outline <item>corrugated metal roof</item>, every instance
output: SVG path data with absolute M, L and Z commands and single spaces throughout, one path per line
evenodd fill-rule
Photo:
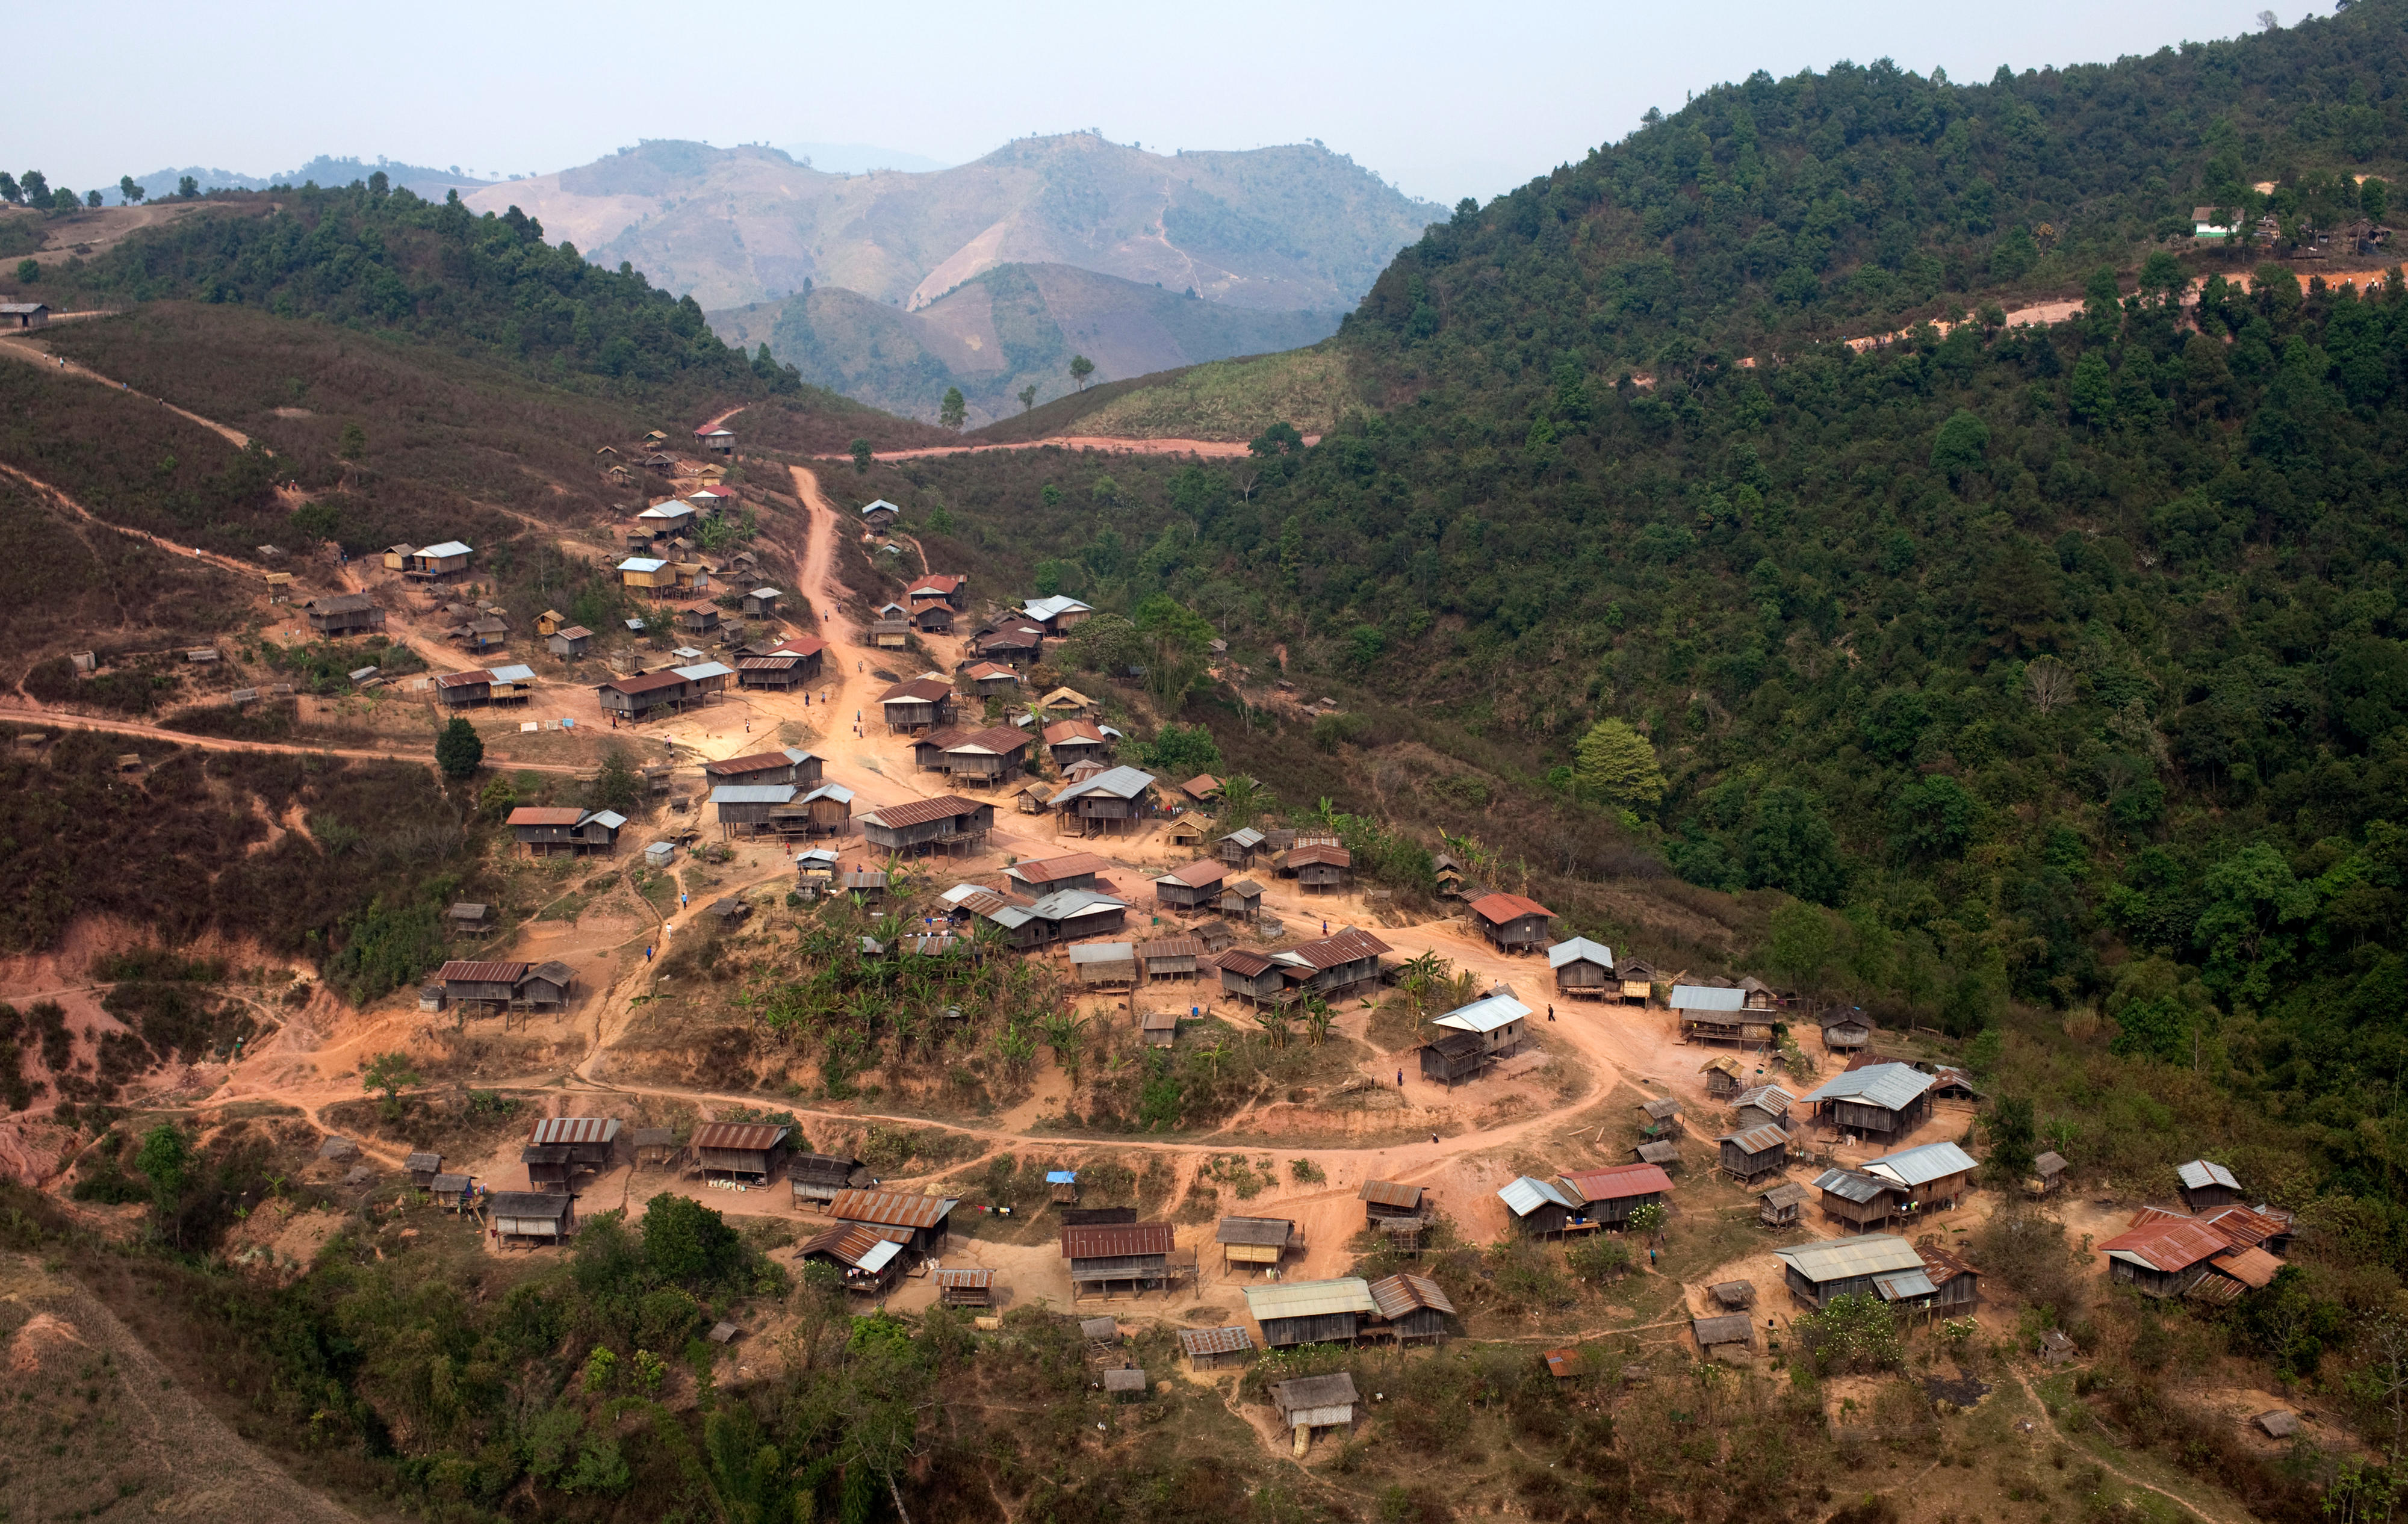
M 1744 1090 L 1732 1102 L 1735 1107 L 1754 1107 L 1777 1114 L 1784 1112 L 1796 1102 L 1797 1097 L 1778 1084 L 1763 1084 Z
M 767 1151 L 774 1148 L 791 1132 L 789 1128 L 764 1123 L 712 1122 L 697 1128 L 690 1141 L 693 1147 L 741 1151 Z
M 1266 1246 L 1286 1245 L 1293 1234 L 1294 1225 L 1290 1219 L 1230 1216 L 1221 1218 L 1214 1236 L 1217 1244 Z
M 526 973 L 530 965 L 522 961 L 452 961 L 443 964 L 436 976 L 445 982 L 500 983 L 516 984 Z
M 574 806 L 520 806 L 513 809 L 505 821 L 511 826 L 574 826 L 583 819 L 584 811 Z
M 1299 845 L 1291 848 L 1286 855 L 1286 865 L 1292 869 L 1312 865 L 1329 865 L 1351 868 L 1351 853 L 1344 847 L 1324 843 Z
M 594 1143 L 608 1143 L 615 1140 L 622 1124 L 618 1118 L 553 1118 L 537 1120 L 529 1135 L 530 1143 L 538 1146 Z
M 2183 1185 L 2187 1189 L 2198 1189 L 2213 1186 L 2219 1186 L 2237 1190 L 2241 1189 L 2236 1177 L 2227 1167 L 2210 1161 L 2199 1160 L 2179 1165 L 2177 1172 Z
M 1517 1217 L 1526 1217 L 1544 1205 L 1552 1204 L 1577 1212 L 1585 1203 L 1574 1199 L 1554 1183 L 1524 1175 L 1498 1189 L 1496 1193 Z
M 1560 969 L 1575 961 L 1596 962 L 1610 971 L 1615 966 L 1610 947 L 1583 937 L 1574 937 L 1548 947 L 1547 956 L 1551 968 Z
M 1220 954 L 1219 966 L 1248 979 L 1254 978 L 1277 966 L 1269 958 L 1254 950 L 1234 948 Z
M 1665 1171 L 1658 1165 L 1641 1162 L 1569 1174 L 1562 1177 L 1566 1186 L 1578 1193 L 1584 1203 L 1617 1201 L 1652 1193 L 1669 1193 L 1673 1184 Z
M 2199 1218 L 2238 1246 L 2255 1246 L 2271 1238 L 2286 1234 L 2292 1231 L 2290 1223 L 2241 1205 L 2235 1204 L 2206 1210 Z
M 1134 799 L 1143 796 L 1156 782 L 1154 776 L 1134 767 L 1120 765 L 1064 788 L 1054 795 L 1052 803 L 1057 806 L 1078 798 L 1092 795 L 1121 799 Z
M 1205 952 L 1201 939 L 1191 936 L 1164 938 L 1139 944 L 1136 950 L 1140 959 L 1174 959 L 1183 957 L 1200 957 Z
M 1108 1259 L 1168 1254 L 1174 1246 L 1174 1230 L 1166 1223 L 1137 1223 L 1068 1226 L 1060 1231 L 1060 1248 L 1065 1260 Z
M 1727 1344 L 1753 1344 L 1754 1337 L 1752 1318 L 1745 1315 L 1719 1315 L 1692 1319 L 1693 1333 L 1701 1349 Z
M 1357 1276 L 1253 1286 L 1243 1288 L 1249 1312 L 1258 1324 L 1272 1319 L 1318 1317 L 1349 1312 L 1369 1315 L 1377 1311 L 1367 1281 Z
M 1219 839 L 1224 842 L 1235 843 L 1241 847 L 1249 849 L 1263 845 L 1267 838 L 1262 832 L 1250 826 L 1226 834 Z
M 797 790 L 794 784 L 729 784 L 715 786 L 709 799 L 712 805 L 782 805 L 792 802 Z
M 441 1156 L 437 1152 L 414 1152 L 408 1155 L 405 1161 L 405 1168 L 412 1172 L 435 1172 L 440 1169 Z
M 1251 1335 L 1242 1327 L 1229 1326 L 1225 1328 L 1178 1331 L 1178 1338 L 1182 1353 L 1190 1358 L 1252 1351 L 1254 1346 Z
M 465 1174 L 438 1173 L 432 1177 L 429 1189 L 437 1193 L 454 1193 L 465 1191 L 470 1184 L 470 1176 Z
M 1047 885 L 1058 880 L 1094 875 L 1111 866 L 1104 859 L 1091 853 L 1074 852 L 1054 858 L 1025 861 L 1005 869 L 1006 876 L 1014 877 L 1032 886 Z
M 1670 1164 L 1679 1162 L 1679 1147 L 1670 1141 L 1659 1139 L 1636 1145 L 1634 1148 L 1635 1158 L 1641 1161 L 1658 1164 Z
M 1433 1024 L 1464 1032 L 1485 1034 L 1532 1015 L 1531 1009 L 1510 994 L 1494 993 L 1433 1019 Z
M 1343 1372 L 1271 1383 L 1268 1389 L 1276 1407 L 1283 1413 L 1348 1406 L 1359 1401 L 1352 1374 Z
M 1066 595 L 1056 595 L 1033 600 L 1024 605 L 1022 611 L 1029 618 L 1042 621 L 1057 618 L 1064 613 L 1075 611 L 1092 612 L 1090 606 L 1072 597 Z
M 738 776 L 749 773 L 793 766 L 796 759 L 784 749 L 739 756 L 704 763 L 704 770 L 707 775 L 717 776 Z
M 2098 1247 L 2112 1258 L 2120 1258 L 2158 1272 L 2175 1273 L 2232 1249 L 2229 1241 L 2207 1225 L 2194 1219 L 2175 1218 L 2150 1221 L 2100 1243 Z
M 1874 1286 L 1885 1301 L 1897 1302 L 1935 1295 L 1937 1289 L 1924 1269 L 1918 1268 L 1873 1277 Z
M 1910 1243 L 1895 1234 L 1872 1234 L 1775 1248 L 1772 1252 L 1813 1284 L 1922 1268 L 1924 1262 Z
M 492 680 L 496 683 L 517 683 L 531 682 L 535 675 L 532 667 L 524 664 L 511 664 L 489 669 Z
M 1025 748 L 1028 744 L 1027 738 L 1009 726 L 996 726 L 980 730 L 964 736 L 943 748 L 946 752 L 961 752 L 983 755 L 1008 756 Z
M 920 1230 L 931 1228 L 940 1224 L 957 1203 L 956 1199 L 872 1189 L 849 1189 L 838 1192 L 828 1207 L 829 1215 L 838 1219 Z
M 423 548 L 416 553 L 427 557 L 445 558 L 461 555 L 473 554 L 473 548 L 462 542 L 452 540 Z
M 2253 1289 L 2262 1289 L 2271 1284 L 2283 1266 L 2284 1261 L 2261 1248 L 2252 1246 L 2239 1249 L 2216 1259 L 2214 1262 L 2215 1269 Z
M 1806 1199 L 1805 1188 L 1794 1182 L 1785 1181 L 1759 1194 L 1760 1202 L 1777 1208 L 1799 1204 Z
M 1226 876 L 1226 867 L 1211 858 L 1185 863 L 1159 876 L 1155 881 L 1159 883 L 1174 883 L 1189 889 L 1200 889 L 1221 883 Z
M 2063 1172 L 2070 1163 L 2059 1153 L 2050 1149 L 2034 1158 L 2034 1171 L 2044 1178 Z
M 1392 950 L 1389 946 L 1371 933 L 1350 926 L 1329 936 L 1303 943 L 1283 952 L 1280 956 L 1322 970 L 1377 957 Z
M 1423 1188 L 1398 1182 L 1373 1179 L 1366 1181 L 1358 1193 L 1359 1199 L 1368 1203 L 1417 1211 L 1422 1204 Z
M 573 1197 L 565 1192 L 494 1192 L 484 1198 L 490 1217 L 500 1218 L 535 1218 L 557 1222 L 573 1211 Z
M 976 813 L 982 806 L 978 803 L 952 795 L 941 795 L 884 807 L 861 817 L 865 820 L 897 829 Z
M 1689 985 L 1675 985 L 1669 997 L 1667 1005 L 1675 1010 L 1697 1010 L 1713 1012 L 1735 1012 L 1743 1009 L 1744 992 L 1738 990 Z
M 1068 951 L 1068 961 L 1074 966 L 1094 965 L 1125 962 L 1134 963 L 1136 956 L 1134 946 L 1128 943 L 1104 943 L 1074 946 Z
M 1928 1091 L 1934 1083 L 1932 1077 L 1900 1062 L 1880 1062 L 1840 1075 L 1802 1098 L 1807 1103 L 1835 1100 L 1854 1101 L 1893 1111 L 1904 1109 Z
M 826 1230 L 809 1241 L 797 1252 L 798 1258 L 824 1253 L 854 1269 L 873 1273 L 883 1268 L 902 1251 L 902 1246 L 867 1225 L 849 1223 Z
M 989 1289 L 993 1286 L 996 1273 L 994 1269 L 982 1267 L 962 1267 L 938 1270 L 935 1275 L 936 1282 L 940 1289 Z
M 734 669 L 717 662 L 707 662 L 696 664 L 678 667 L 671 669 L 679 676 L 690 681 L 698 682 L 710 678 L 735 676 Z
M 1787 1144 L 1788 1134 L 1777 1124 L 1766 1123 L 1761 1125 L 1718 1138 L 1717 1143 L 1734 1143 L 1745 1153 L 1752 1155 L 1761 1153 Z
M 1369 1289 L 1381 1317 L 1392 1321 L 1423 1310 L 1434 1310 L 1452 1315 L 1457 1311 L 1436 1280 L 1410 1273 L 1398 1273 L 1371 1283 Z
M 1483 919 L 1494 923 L 1500 923 L 1533 915 L 1553 919 L 1555 914 L 1536 901 L 1524 896 L 1502 892 L 1493 892 L 1470 903 L 1469 908 Z
M 1912 1187 L 1956 1174 L 1969 1173 L 1977 1167 L 1976 1161 L 1953 1141 L 1939 1141 L 1895 1152 L 1867 1162 L 1862 1167 L 1865 1172 Z
M 1827 1170 L 1814 1180 L 1814 1186 L 1825 1192 L 1859 1204 L 1869 1204 L 1879 1198 L 1890 1186 L 1890 1182 L 1852 1170 L 1835 1168 Z

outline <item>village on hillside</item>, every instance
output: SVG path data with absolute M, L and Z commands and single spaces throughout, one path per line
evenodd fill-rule
M 817 1267 L 863 1308 L 1054 1309 L 1076 1322 L 1100 1391 L 1142 1401 L 1140 1334 L 1168 1328 L 1190 1379 L 1309 1354 L 1266 1386 L 1256 1428 L 1297 1455 L 1356 1428 L 1371 1398 L 1334 1349 L 1402 1349 L 1498 1330 L 1498 1314 L 1459 1301 L 1484 1251 L 1608 1289 L 1627 1327 L 1530 1346 L 1527 1359 L 1568 1389 L 1630 1389 L 1676 1360 L 1774 1371 L 1865 1308 L 1953 1349 L 1978 1329 L 2040 1371 L 2083 1358 L 2073 1339 L 1990 1295 L 1978 1242 L 1990 1224 L 2043 1204 L 2084 1232 L 2087 1274 L 2164 1305 L 2224 1306 L 2279 1274 L 2294 1223 L 2216 1161 L 2194 1160 L 2162 1201 L 2085 1203 L 2080 1162 L 2052 1149 L 2004 1174 L 1976 1153 L 1977 1083 L 1929 1038 L 1764 982 L 1663 970 L 1577 933 L 1472 851 L 1436 852 L 1434 909 L 1365 880 L 1332 818 L 1275 810 L 1251 779 L 1155 772 L 1111 676 L 1083 693 L 1047 657 L 1098 611 L 1075 597 L 985 588 L 975 569 L 929 567 L 893 502 L 838 507 L 795 470 L 811 533 L 790 562 L 752 533 L 735 432 L 717 418 L 681 453 L 663 433 L 596 455 L 609 481 L 658 489 L 610 537 L 631 617 L 598 631 L 549 608 L 524 632 L 488 597 L 470 544 L 399 545 L 340 572 L 345 591 L 301 598 L 289 571 L 268 575 L 270 612 L 320 640 L 382 639 L 429 670 L 346 672 L 351 691 L 467 722 L 499 754 L 516 738 L 604 740 L 635 766 L 626 805 L 501 802 L 513 873 L 589 875 L 583 896 L 634 888 L 637 919 L 533 915 L 462 901 L 444 919 L 454 954 L 341 1048 L 455 1056 L 485 1033 L 594 1032 L 580 1083 L 522 1126 L 462 1145 L 335 1134 L 319 1149 L 322 1172 L 356 1190 L 397 1172 L 499 1255 L 562 1254 L 594 1214 L 681 1193 L 777 1233 L 798 1275 Z M 736 1018 L 698 973 L 739 949 L 756 970 L 809 972 L 910 1012 L 884 1081 L 950 1147 L 900 1154 L 858 1082 L 775 1086 L 744 1061 L 639 1067 L 635 1047 L 673 1048 L 680 1021 Z M 902 1084 L 903 1032 L 928 1018 L 936 1052 L 968 1003 L 1018 989 L 1057 1060 L 1044 1071 L 1032 1034 L 949 1104 Z M 1183 1139 L 1155 1120 L 1111 1134 L 1104 1070 L 1136 1085 L 1251 1052 L 1254 1090 Z M 356 1082 L 270 1042 L 225 1073 L 223 1097 Z M 882 601 L 854 595 L 832 564 L 848 550 L 903 586 Z M 774 1333 L 781 1313 L 736 1308 L 710 1334 L 718 1345 Z M 2272 1440 L 2299 1417 L 2245 1394 L 2232 1416 Z M 1017 1141 L 1023 1177 L 946 1165 Z M 1279 681 L 1263 701 L 1323 713 Z

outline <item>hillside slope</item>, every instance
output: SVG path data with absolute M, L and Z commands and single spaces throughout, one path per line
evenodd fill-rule
M 2399 814 L 2408 756 L 2408 628 L 2397 612 L 2408 401 L 2408 304 L 2310 280 L 2341 260 L 2281 262 L 2163 237 L 2199 202 L 2245 203 L 2263 178 L 2276 218 L 2341 227 L 2379 208 L 2353 177 L 2399 173 L 2408 129 L 2386 93 L 2408 71 L 2408 7 L 2374 0 L 2331 19 L 2236 41 L 1963 87 L 1880 67 L 1736 85 L 1431 235 L 1402 256 L 1331 345 L 1385 411 L 1344 423 L 1311 451 L 1269 441 L 1245 468 L 1188 467 L 1106 535 L 1083 516 L 975 490 L 973 474 L 1025 468 L 972 458 L 917 470 L 989 544 L 1014 548 L 1099 607 L 1130 608 L 1158 591 L 1220 612 L 1224 635 L 1374 705 L 1520 750 L 1526 790 L 1626 827 L 1696 886 L 1771 891 L 1839 913 L 1798 921 L 1785 977 L 1968 1033 L 2018 1003 L 2114 1016 L 2119 1051 L 2218 1063 L 2262 1104 L 2384 1105 L 2398 1036 Z M 2091 292 L 2074 320 L 2045 330 L 1970 323 L 1862 354 L 1815 339 L 2053 280 Z M 1481 827 L 1527 857 L 1536 891 L 1582 904 L 1590 878 L 1628 860 L 1557 819 L 1500 800 Z M 2318 1161 L 2333 1180 L 2374 1179 L 2390 1167 L 2343 1131 Z M 2055 246 L 2026 267 L 2000 251 L 2045 221 Z
M 818 287 L 799 297 L 708 315 L 715 331 L 741 349 L 767 343 L 774 359 L 796 367 L 805 380 L 891 412 L 934 420 L 947 388 L 960 388 L 973 426 L 1025 411 L 1016 393 L 1033 384 L 1039 398 L 1057 397 L 1072 389 L 1067 367 L 1075 353 L 1087 356 L 1105 378 L 1129 377 L 1207 361 L 1294 349 L 1319 341 L 1336 330 L 1339 312 L 1261 310 L 1212 303 L 1066 264 L 1012 264 L 983 272 L 924 306 L 908 311 L 834 287 Z

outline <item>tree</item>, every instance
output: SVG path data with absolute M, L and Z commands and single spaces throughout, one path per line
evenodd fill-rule
M 2083 324 L 2086 335 L 2094 343 L 2111 343 L 2120 332 L 2122 321 L 2121 299 L 2115 273 L 2112 266 L 2102 265 L 2093 272 L 2086 284 Z
M 1838 936 L 1829 915 L 1821 908 L 1795 900 L 1786 900 L 1770 916 L 1770 960 L 1774 970 L 1786 980 L 1807 986 L 1818 978 L 1837 947 Z
M 1033 409 L 1039 389 L 1034 382 L 1023 387 L 1016 395 L 1023 406 L 1024 413 Z
M 483 742 L 466 717 L 453 717 L 438 735 L 436 745 L 436 758 L 438 767 L 448 778 L 464 780 L 475 775 L 483 762 Z
M 147 193 L 144 188 L 128 174 L 121 178 L 119 190 L 123 202 L 128 205 L 139 205 L 145 198 Z
M 1187 726 L 1168 722 L 1142 748 L 1141 755 L 1147 765 L 1168 779 L 1174 781 L 1217 772 L 1226 764 L 1210 731 L 1204 725 Z
M 24 203 L 36 208 L 50 204 L 51 192 L 46 177 L 40 170 L 28 170 L 23 175 L 21 188 Z
M 1055 1061 L 1075 1092 L 1084 1054 L 1087 1020 L 1067 1012 L 1054 1012 L 1047 1015 L 1039 1024 L 1047 1046 L 1053 1050 Z
M 402 1114 L 400 1091 L 422 1084 L 422 1076 L 413 1069 L 405 1052 L 390 1051 L 376 1056 L 362 1072 L 363 1090 L 381 1092 L 384 1098 L 382 1109 L 387 1120 L 398 1120 Z
M 103 206 L 103 193 L 97 189 L 88 191 L 85 194 L 84 203 L 87 207 L 97 209 Z
M 366 447 L 366 437 L 363 427 L 356 420 L 346 422 L 340 432 L 337 452 L 341 459 L 354 462 L 364 458 Z
M 179 176 L 176 193 L 179 198 L 188 199 L 196 198 L 199 194 L 199 188 L 196 178 L 190 175 Z
M 1096 370 L 1094 363 L 1082 354 L 1073 355 L 1068 366 L 1068 372 L 1077 390 L 1082 392 Z
M 857 474 L 866 475 L 870 466 L 873 455 L 872 442 L 866 438 L 854 438 L 849 448 Z
M 29 285 L 35 283 L 40 273 L 40 266 L 37 261 L 30 258 L 20 260 L 16 267 L 16 276 L 19 283 Z
M 648 1203 L 640 1229 L 645 1264 L 665 1280 L 684 1283 L 718 1282 L 737 1268 L 742 1258 L 742 1241 L 720 1213 L 684 1196 L 664 1191 Z
M 607 749 L 586 791 L 587 807 L 610 810 L 623 815 L 631 815 L 640 807 L 645 792 L 644 779 L 624 749 L 614 746 Z
M 367 188 L 371 196 L 378 199 L 382 199 L 389 195 L 391 184 L 387 172 L 380 168 L 367 178 Z
M 2027 665 L 2025 673 L 2027 687 L 2033 707 L 2041 714 L 2047 715 L 2071 700 L 2074 691 L 2073 670 L 2055 657 L 2043 656 L 2036 659 Z
M 1222 821 L 1233 830 L 1246 827 L 1275 802 L 1274 797 L 1256 778 L 1241 774 L 1225 779 L 1222 791 L 1223 806 Z
M 70 189 L 59 186 L 50 194 L 50 209 L 56 212 L 70 212 L 79 209 L 82 205 L 81 198 Z
M 958 387 L 949 387 L 941 399 L 939 422 L 945 428 L 957 432 L 966 425 L 966 399 Z
M 1646 1202 L 1632 1210 L 1626 1220 L 1627 1232 L 1654 1237 L 1660 1235 L 1668 1218 L 1668 1211 L 1660 1202 Z
M 24 192 L 15 177 L 6 172 L 0 172 L 0 202 L 18 205 L 22 199 Z
M 1982 469 L 1990 439 L 1990 429 L 1978 415 L 1960 407 L 1942 424 L 1935 436 L 1929 460 L 1932 470 L 1944 473 L 1952 484 L 1961 489 L 1967 477 Z
M 2001 1097 L 1995 1103 L 1987 1118 L 1988 1157 L 1985 1162 L 1993 1182 L 2002 1189 L 2014 1190 L 2033 1171 L 2037 1133 L 2032 1104 L 2028 1099 Z
M 151 1184 L 155 1203 L 163 1216 L 172 1214 L 187 1182 L 193 1155 L 191 1145 L 182 1132 L 172 1124 L 163 1122 L 151 1128 L 145 1135 L 135 1161 L 136 1169 Z
M 2370 178 L 2359 188 L 2359 207 L 2362 214 L 2371 223 L 2381 225 L 2387 216 L 2387 187 L 2382 179 Z
M 1655 805 L 1664 796 L 1665 781 L 1650 743 L 1625 720 L 1609 717 L 1596 722 L 1575 746 L 1574 783 L 1583 795 L 1626 809 Z

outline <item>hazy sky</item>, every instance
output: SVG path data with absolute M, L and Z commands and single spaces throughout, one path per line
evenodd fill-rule
M 82 0 L 60 56 L 12 71 L 0 96 L 0 164 L 80 189 L 173 164 L 269 175 L 323 152 L 498 172 L 551 172 L 646 139 L 867 142 L 958 163 L 1016 136 L 1089 127 L 1149 148 L 1241 148 L 1316 137 L 1413 193 L 1442 202 L 1492 195 L 1630 130 L 1649 105 L 1678 108 L 1689 92 L 1764 68 L 1778 76 L 1847 58 L 1985 78 L 1998 67 L 2094 61 L 2246 30 L 2264 0 L 2134 0 L 2116 6 L 2053 0 L 1975 6 L 1879 0 L 1842 4 L 1427 4 L 1057 5 L 1039 0 L 927 5 L 524 3 L 346 7 L 282 0 Z

